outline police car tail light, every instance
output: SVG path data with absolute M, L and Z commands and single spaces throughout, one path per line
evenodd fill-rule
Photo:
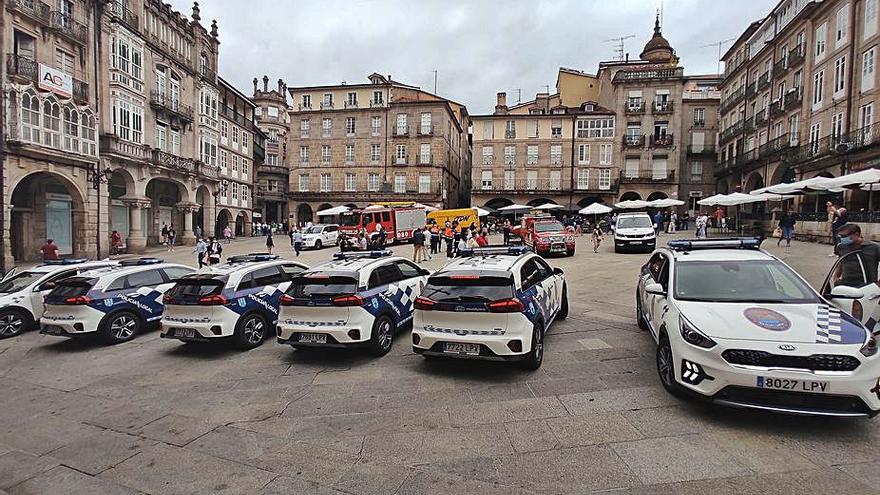
M 361 306 L 365 303 L 362 297 L 358 295 L 346 295 L 344 296 L 339 296 L 332 299 L 332 304 L 335 306 L 346 307 Z
M 280 298 L 279 301 L 280 305 L 285 306 L 290 306 L 294 305 L 295 299 L 295 298 L 287 294 L 283 294 Z
M 414 302 L 415 309 L 424 310 L 428 311 L 433 310 L 436 303 L 430 299 L 422 297 L 418 297 Z
M 87 296 L 75 296 L 77 297 L 72 297 L 65 299 L 65 304 L 70 305 L 86 305 L 91 303 L 92 299 Z
M 860 350 L 861 354 L 866 357 L 870 357 L 875 355 L 878 351 L 878 347 L 876 338 L 874 335 L 870 335 L 867 341 Z
M 229 301 L 222 295 L 211 295 L 207 296 L 199 298 L 199 305 L 226 305 Z
M 853 300 L 852 304 L 851 313 L 850 313 L 855 319 L 859 320 L 863 320 L 863 306 L 859 300 Z
M 505 299 L 493 301 L 487 304 L 489 311 L 497 313 L 514 313 L 521 312 L 525 310 L 523 303 L 519 299 L 509 298 L 510 299 Z

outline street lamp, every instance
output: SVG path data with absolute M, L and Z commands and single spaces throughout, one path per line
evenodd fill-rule
M 109 167 L 101 171 L 98 170 L 96 165 L 92 164 L 91 168 L 89 170 L 89 180 L 95 190 L 99 189 L 101 184 L 109 181 L 109 177 L 112 173 L 112 171 Z

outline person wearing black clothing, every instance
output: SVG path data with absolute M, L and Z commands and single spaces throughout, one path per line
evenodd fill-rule
M 267 252 L 271 254 L 274 246 L 274 241 L 271 230 L 269 232 L 266 237 L 266 244 Z
M 778 224 L 782 232 L 782 236 L 777 240 L 777 246 L 781 245 L 782 240 L 786 240 L 786 246 L 790 247 L 791 238 L 792 238 L 796 221 L 796 217 L 793 209 L 789 208 L 787 212 L 782 216 Z
M 212 235 L 209 239 L 206 254 L 207 252 L 207 260 L 209 265 L 215 265 L 220 263 L 220 259 L 222 254 L 222 247 L 221 243 L 216 240 Z
M 503 242 L 505 246 L 509 245 L 511 225 L 509 220 L 505 219 L 502 228 L 503 238 Z
M 836 255 L 841 256 L 837 246 L 840 244 L 841 236 L 839 235 L 839 231 L 843 226 L 847 224 L 847 210 L 844 208 L 838 208 L 834 214 L 834 219 L 832 223 L 832 241 L 834 245 L 834 252 L 830 255 L 832 256 Z
M 838 232 L 840 241 L 837 247 L 839 256 L 843 257 L 855 251 L 860 251 L 861 263 L 858 256 L 850 256 L 842 259 L 833 277 L 834 285 L 845 285 L 860 288 L 864 286 L 864 281 L 878 283 L 878 263 L 880 263 L 880 245 L 862 238 L 860 227 L 852 222 L 841 226 Z
M 421 229 L 415 229 L 412 240 L 413 246 L 413 262 L 418 263 L 424 261 L 424 253 L 425 235 Z

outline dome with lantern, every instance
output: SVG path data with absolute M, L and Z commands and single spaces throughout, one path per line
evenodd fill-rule
M 641 59 L 649 62 L 660 63 L 668 62 L 674 59 L 675 53 L 669 42 L 662 36 L 659 17 L 659 13 L 655 19 L 654 32 L 652 38 L 648 41 L 640 55 Z

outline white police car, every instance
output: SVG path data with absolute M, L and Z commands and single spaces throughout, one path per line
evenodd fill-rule
M 160 336 L 187 342 L 205 342 L 232 338 L 237 346 L 243 349 L 250 349 L 261 345 L 266 335 L 271 335 L 278 318 L 280 297 L 288 288 L 292 278 L 309 267 L 293 261 L 280 260 L 277 255 L 256 253 L 251 255 L 233 256 L 227 260 L 227 264 L 214 266 L 207 271 L 181 277 L 164 295 L 165 311 L 163 315 Z
M 302 244 L 304 248 L 309 248 L 320 249 L 325 246 L 332 246 L 338 244 L 338 237 L 339 233 L 337 224 L 315 224 L 303 230 L 302 235 L 303 240 Z
M 183 265 L 166 263 L 155 257 L 121 261 L 119 265 L 86 271 L 76 276 L 59 281 L 56 286 L 45 298 L 45 310 L 41 320 L 41 334 L 71 337 L 96 334 L 105 342 L 113 344 L 130 340 L 148 325 L 158 323 L 163 313 L 162 295 L 172 286 L 175 279 L 196 272 L 193 268 Z
M 567 288 L 562 270 L 551 267 L 543 258 L 524 247 L 496 248 L 480 248 L 463 252 L 464 257 L 454 260 L 431 275 L 425 288 L 415 303 L 416 311 L 412 335 L 413 352 L 429 356 L 444 356 L 460 358 L 517 361 L 526 369 L 539 369 L 543 359 L 543 338 L 554 319 L 566 319 L 568 312 Z
M 659 248 L 643 267 L 637 286 L 637 316 L 640 327 L 650 331 L 657 345 L 656 363 L 662 385 L 673 394 L 685 392 L 724 405 L 790 413 L 836 416 L 874 416 L 880 409 L 880 364 L 875 337 L 856 319 L 834 307 L 782 261 L 762 250 L 758 239 L 670 240 L 668 248 Z M 857 297 L 857 290 L 849 286 L 831 290 L 832 297 Z
M 89 261 L 85 259 L 69 259 L 64 259 L 48 261 L 41 265 L 22 271 L 11 270 L 0 282 L 0 338 L 15 336 L 37 326 L 44 309 L 44 296 L 50 292 L 60 280 L 73 276 L 90 269 L 115 265 L 113 261 Z
M 278 342 L 298 348 L 309 347 L 326 347 L 367 346 L 375 356 L 385 355 L 391 348 L 395 331 L 412 320 L 413 302 L 424 287 L 429 272 L 404 258 L 391 256 L 391 250 L 358 252 L 336 253 L 333 260 L 305 271 L 293 279 L 289 290 L 281 298 L 281 308 L 277 330 Z

